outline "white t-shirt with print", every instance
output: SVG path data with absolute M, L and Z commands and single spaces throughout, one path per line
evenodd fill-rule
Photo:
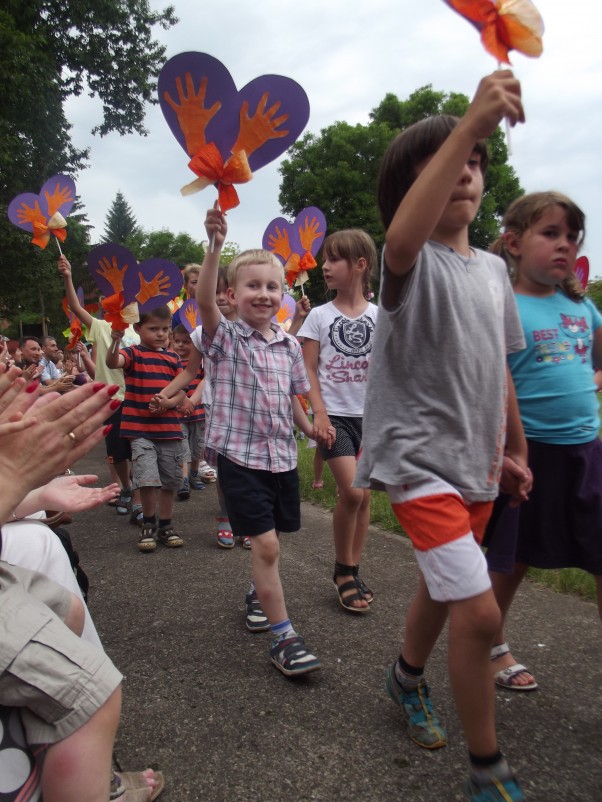
M 368 372 L 378 307 L 369 302 L 365 311 L 357 318 L 349 318 L 339 311 L 332 301 L 326 304 L 312 309 L 299 332 L 297 337 L 318 341 L 320 345 L 318 368 L 318 378 L 322 397 L 328 414 L 345 417 L 363 417 Z

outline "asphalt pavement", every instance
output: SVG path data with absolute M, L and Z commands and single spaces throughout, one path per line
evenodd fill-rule
M 216 488 L 211 484 L 185 502 L 176 502 L 174 522 L 186 541 L 184 548 L 141 554 L 136 549 L 137 529 L 107 506 L 77 516 L 69 529 L 91 582 L 90 609 L 107 651 L 125 676 L 122 720 L 115 754 L 124 771 L 152 767 L 164 771 L 167 783 L 160 802 L 450 802 L 462 799 L 467 769 L 466 750 L 447 679 L 445 637 L 435 649 L 427 673 L 434 703 L 448 730 L 449 746 L 431 753 L 421 749 L 407 739 L 401 713 L 384 693 L 385 671 L 398 653 L 404 616 L 414 591 L 418 572 L 410 545 L 403 537 L 371 528 L 361 574 L 376 594 L 370 615 L 347 614 L 338 603 L 331 577 L 334 560 L 329 512 L 304 502 L 301 532 L 282 537 L 281 572 L 290 618 L 322 662 L 322 671 L 291 681 L 278 672 L 269 661 L 270 633 L 252 634 L 245 629 L 244 595 L 250 578 L 250 554 L 239 545 L 231 550 L 218 549 L 215 538 Z M 519 776 L 529 802 L 591 802 L 602 798 L 602 639 L 596 605 L 526 582 L 517 595 L 508 629 L 513 654 L 533 671 L 541 688 L 532 694 L 497 690 L 499 743 Z M 76 465 L 77 472 L 94 472 L 109 481 L 101 447 Z

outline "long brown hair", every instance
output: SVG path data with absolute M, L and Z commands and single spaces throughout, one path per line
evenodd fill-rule
M 561 207 L 566 212 L 568 225 L 571 231 L 578 235 L 578 246 L 581 247 L 585 236 L 585 213 L 569 198 L 558 191 L 545 191 L 532 193 L 521 196 L 511 204 L 504 215 L 502 222 L 503 233 L 490 247 L 490 251 L 500 256 L 506 261 L 512 281 L 516 282 L 518 271 L 518 265 L 514 257 L 507 249 L 504 238 L 505 233 L 512 232 L 519 238 L 530 228 L 539 221 L 548 209 L 557 206 Z M 572 273 L 558 285 L 570 299 L 580 301 L 584 299 L 586 293 L 576 275 Z
M 370 235 L 360 229 L 346 229 L 329 235 L 325 240 L 322 247 L 324 258 L 331 260 L 342 259 L 351 264 L 364 257 L 366 264 L 366 268 L 362 275 L 362 287 L 364 298 L 369 299 L 371 292 L 371 283 L 377 269 L 377 254 L 376 247 Z

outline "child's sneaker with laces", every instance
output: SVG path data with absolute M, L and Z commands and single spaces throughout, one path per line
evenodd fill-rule
M 249 631 L 254 632 L 263 632 L 270 629 L 270 625 L 267 617 L 263 611 L 257 596 L 256 591 L 254 591 L 245 595 L 246 613 L 246 626 Z
M 320 660 L 308 650 L 302 637 L 298 635 L 293 636 L 273 643 L 270 653 L 271 660 L 275 667 L 287 676 L 297 676 L 306 674 L 317 670 L 321 668 Z
M 401 685 L 395 675 L 395 663 L 388 669 L 386 684 L 386 690 L 391 699 L 403 710 L 408 720 L 408 735 L 415 743 L 424 748 L 435 749 L 447 746 L 447 737 L 433 709 L 430 697 L 430 690 L 426 682 L 421 681 L 414 690 L 406 691 Z
M 156 548 L 156 542 L 157 532 L 156 525 L 149 524 L 143 522 L 140 537 L 137 544 L 138 550 L 142 552 L 153 552 Z
M 157 535 L 158 541 L 168 548 L 177 548 L 184 545 L 184 541 L 178 534 L 174 532 L 173 527 L 169 526 L 163 529 L 159 529 Z
M 466 792 L 468 799 L 472 802 L 522 802 L 526 799 L 522 790 L 516 778 L 512 775 L 504 779 L 494 778 L 485 783 L 481 783 L 471 777 L 466 786 Z

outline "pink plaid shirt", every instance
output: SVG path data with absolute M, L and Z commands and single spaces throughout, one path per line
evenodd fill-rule
M 211 378 L 213 395 L 206 435 L 206 450 L 214 464 L 218 453 L 247 468 L 279 473 L 295 469 L 297 462 L 297 449 L 294 435 L 291 396 L 308 392 L 310 388 L 299 343 L 273 323 L 274 338 L 268 341 L 258 332 L 242 321 L 229 322 L 223 316 L 212 341 L 202 332 L 203 353 L 212 363 Z

